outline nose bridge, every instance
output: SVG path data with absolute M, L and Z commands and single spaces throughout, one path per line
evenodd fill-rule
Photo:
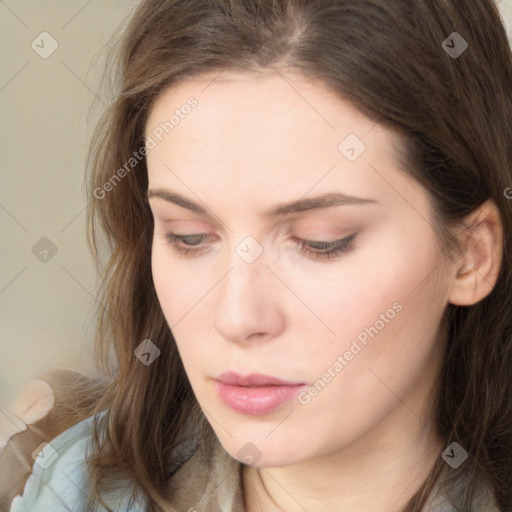
M 232 250 L 228 259 L 228 263 L 230 270 L 226 276 L 225 281 L 222 286 L 223 292 L 229 295 L 240 296 L 246 295 L 253 290 L 250 289 L 258 281 L 261 285 L 265 277 L 265 272 L 269 270 L 265 268 L 266 259 L 262 245 L 253 236 L 245 236 Z
M 228 307 L 234 310 L 240 310 L 239 314 L 245 306 L 249 306 L 256 309 L 260 300 L 264 298 L 266 285 L 264 284 L 265 278 L 263 274 L 266 269 L 262 259 L 249 263 L 245 261 L 236 254 L 230 260 L 229 272 L 225 276 L 220 284 L 218 296 L 218 306 L 224 308 Z
M 233 341 L 242 341 L 255 333 L 262 334 L 274 334 L 281 328 L 282 320 L 278 300 L 271 282 L 272 275 L 266 267 L 266 262 L 262 251 L 258 249 L 252 240 L 245 240 L 239 244 L 229 260 L 229 270 L 219 285 L 215 299 L 214 324 L 217 331 L 226 339 Z

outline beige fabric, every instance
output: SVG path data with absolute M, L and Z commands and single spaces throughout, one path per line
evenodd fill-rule
M 172 504 L 174 509 L 195 512 L 244 512 L 241 482 L 241 464 L 234 460 L 223 448 L 221 444 L 217 442 L 214 446 L 208 448 L 200 447 L 189 460 L 185 462 L 170 480 L 169 489 L 175 493 L 175 499 Z

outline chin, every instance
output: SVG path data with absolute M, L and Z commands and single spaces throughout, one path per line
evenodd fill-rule
M 296 443 L 285 444 L 282 439 L 277 438 L 272 442 L 264 439 L 265 434 L 260 437 L 262 441 L 253 438 L 252 440 L 247 436 L 238 436 L 234 438 L 227 438 L 224 436 L 219 440 L 225 450 L 231 457 L 244 464 L 258 468 L 287 466 L 302 461 L 305 455 L 302 449 L 298 449 Z

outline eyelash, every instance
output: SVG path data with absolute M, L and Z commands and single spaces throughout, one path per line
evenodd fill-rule
M 300 239 L 294 237 L 294 241 L 296 241 L 300 247 L 300 249 L 306 256 L 317 260 L 334 258 L 341 255 L 343 253 L 347 253 L 354 249 L 354 245 L 353 241 L 356 235 L 354 234 L 343 239 L 337 240 L 331 242 L 315 241 Z M 315 245 L 317 248 L 313 248 Z
M 317 260 L 325 260 L 336 257 L 344 253 L 348 253 L 354 249 L 354 245 L 353 241 L 356 235 L 355 233 L 345 238 L 329 242 L 317 241 L 300 239 L 295 237 L 292 239 L 300 246 L 300 252 L 304 253 L 309 258 Z M 205 250 L 200 248 L 191 248 L 194 246 L 184 247 L 177 244 L 182 243 L 188 238 L 207 238 L 209 235 L 205 233 L 201 233 L 189 235 L 177 235 L 173 233 L 165 233 L 163 236 L 176 252 L 182 256 L 189 257 L 198 256 Z M 318 247 L 315 250 L 314 246 Z

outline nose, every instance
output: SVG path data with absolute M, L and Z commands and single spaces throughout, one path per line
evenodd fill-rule
M 262 257 L 255 262 L 248 263 L 240 259 L 233 261 L 232 268 L 218 285 L 215 299 L 214 316 L 214 328 L 225 339 L 235 343 L 242 343 L 254 340 L 265 341 L 277 337 L 285 328 L 285 317 L 279 297 L 279 292 L 275 277 L 266 266 Z

